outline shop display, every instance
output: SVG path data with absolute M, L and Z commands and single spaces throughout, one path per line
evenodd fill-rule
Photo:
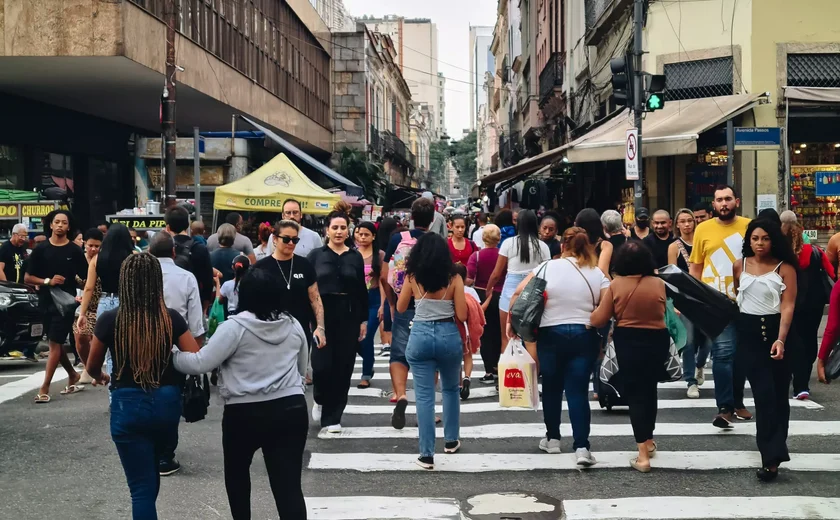
M 791 173 L 790 206 L 806 230 L 829 231 L 833 232 L 839 230 L 840 222 L 837 218 L 838 211 L 837 206 L 840 195 L 840 165 L 818 165 L 814 166 L 791 166 Z
M 622 220 L 625 226 L 633 226 L 635 222 L 634 191 L 634 187 L 626 188 L 621 191 L 621 204 L 618 210 L 622 215 Z

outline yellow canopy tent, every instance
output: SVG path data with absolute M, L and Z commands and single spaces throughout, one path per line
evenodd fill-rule
M 270 161 L 244 178 L 216 188 L 214 206 L 214 210 L 269 211 L 281 212 L 283 201 L 289 198 L 299 200 L 303 214 L 327 215 L 336 201 L 340 200 L 340 196 L 329 192 L 316 185 L 281 152 Z

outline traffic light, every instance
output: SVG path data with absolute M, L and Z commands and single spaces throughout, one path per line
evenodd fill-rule
M 632 108 L 634 104 L 633 87 L 633 77 L 632 58 L 628 56 L 612 58 L 609 63 L 612 74 L 611 80 L 613 91 L 613 98 L 617 106 L 626 106 Z
M 664 108 L 665 102 L 664 92 L 666 84 L 666 79 L 665 75 L 651 75 L 647 77 L 645 110 L 651 112 Z

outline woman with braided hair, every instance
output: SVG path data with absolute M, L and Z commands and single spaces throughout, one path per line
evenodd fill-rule
M 86 369 L 96 385 L 111 382 L 111 435 L 121 460 L 132 498 L 132 516 L 134 520 L 157 519 L 155 504 L 159 489 L 159 454 L 176 439 L 181 412 L 181 384 L 183 377 L 173 366 L 171 350 L 173 345 L 186 352 L 197 352 L 199 348 L 184 319 L 175 311 L 165 306 L 162 273 L 158 259 L 146 253 L 129 256 L 122 264 L 119 274 L 120 307 L 104 312 L 97 320 Z M 110 375 L 100 372 L 106 351 L 112 354 L 114 371 Z

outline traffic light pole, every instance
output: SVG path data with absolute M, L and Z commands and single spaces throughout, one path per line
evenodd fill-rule
M 642 119 L 644 108 L 644 84 L 642 62 L 643 49 L 642 44 L 642 23 L 644 15 L 644 0 L 634 0 L 634 31 L 633 56 L 634 62 L 633 93 L 634 97 L 633 101 L 635 120 L 635 126 L 638 132 L 637 141 L 638 180 L 634 181 L 634 206 L 637 214 L 640 208 L 644 206 L 643 199 L 645 181 L 642 136 Z

